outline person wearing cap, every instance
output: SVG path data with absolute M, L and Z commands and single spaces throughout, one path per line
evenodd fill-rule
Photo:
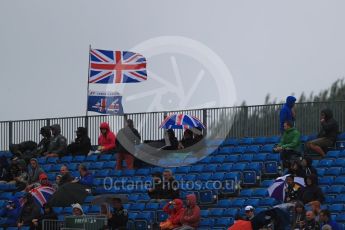
M 81 205 L 78 203 L 74 204 L 72 204 L 72 215 L 75 216 L 83 216 L 85 215 Z
M 125 230 L 127 229 L 128 215 L 128 211 L 123 207 L 121 199 L 117 198 L 113 198 L 112 201 L 113 208 L 113 212 L 109 213 L 108 216 L 108 224 L 109 230 Z
M 52 136 L 47 152 L 45 156 L 48 157 L 60 157 L 60 158 L 65 155 L 67 147 L 67 142 L 66 138 L 62 135 L 61 134 L 61 128 L 59 124 L 55 124 L 50 127 L 51 128 Z
M 91 142 L 89 137 L 88 136 L 87 129 L 83 127 L 78 127 L 76 131 L 76 137 L 74 142 L 67 146 L 67 151 L 68 153 L 74 155 L 72 156 L 79 155 L 83 155 L 87 156 L 91 149 Z
M 252 220 L 254 217 L 254 209 L 255 211 L 254 207 L 249 205 L 250 206 L 246 206 L 244 210 L 245 210 L 245 215 L 246 215 L 245 219 L 248 221 Z
M 126 127 L 123 128 L 118 132 L 116 140 L 116 144 L 118 152 L 117 154 L 116 169 L 117 170 L 122 170 L 122 162 L 125 161 L 126 163 L 127 169 L 133 169 L 134 165 L 134 158 L 133 154 L 135 154 L 135 145 L 140 144 L 141 137 L 138 131 L 134 127 L 133 120 L 129 119 L 128 119 L 126 123 Z
M 23 226 L 31 226 L 32 224 L 32 220 L 34 219 L 38 219 L 40 216 L 40 209 L 38 205 L 34 200 L 33 196 L 29 193 L 26 193 L 22 200 L 24 204 L 21 211 L 20 215 L 18 219 L 17 227 L 19 228 Z
M 44 170 L 39 166 L 38 161 L 36 158 L 33 158 L 30 160 L 29 175 L 28 183 L 31 184 L 35 183 L 39 181 L 39 175 L 42 173 L 44 173 Z

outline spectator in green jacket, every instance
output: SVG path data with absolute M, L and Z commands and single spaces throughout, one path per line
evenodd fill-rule
M 280 142 L 274 149 L 275 151 L 280 153 L 284 168 L 289 168 L 289 161 L 290 163 L 292 157 L 295 156 L 300 156 L 300 144 L 301 146 L 300 139 L 300 133 L 297 129 L 293 127 L 293 123 L 290 121 L 285 121 L 284 124 L 284 132 Z

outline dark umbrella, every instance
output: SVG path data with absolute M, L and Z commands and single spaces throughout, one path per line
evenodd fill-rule
M 259 213 L 251 220 L 252 224 L 253 230 L 259 230 L 259 229 L 272 223 L 274 225 L 274 229 L 277 230 L 284 230 L 289 229 L 290 220 L 290 216 L 287 212 L 280 208 L 271 208 L 273 209 L 266 210 Z
M 93 200 L 91 202 L 92 205 L 107 203 L 111 204 L 113 199 L 120 199 L 122 203 L 124 203 L 128 202 L 128 198 L 127 195 L 117 194 L 119 195 L 111 194 L 104 194 L 106 195 L 101 195 L 95 196 Z
M 82 185 L 78 183 L 70 183 L 62 185 L 55 193 L 54 193 L 49 202 L 50 205 L 54 207 L 66 207 L 71 205 L 72 204 L 77 203 L 82 204 L 87 196 L 90 195 L 90 190 L 88 186 Z

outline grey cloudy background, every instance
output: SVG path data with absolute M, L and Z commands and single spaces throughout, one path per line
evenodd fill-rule
M 158 0 L 130 1 L 111 0 L 106 1 L 66 0 L 55 1 L 39 0 L 25 1 L 13 0 L 9 1 L 1 0 L 0 5 L 0 109 L 0 120 L 7 120 L 85 115 L 88 59 L 89 44 L 96 48 L 119 50 L 127 50 L 148 39 L 160 36 L 183 36 L 203 43 L 215 52 L 224 62 L 232 74 L 237 93 L 237 104 L 244 100 L 249 104 L 263 104 L 266 93 L 271 93 L 273 98 L 284 98 L 293 91 L 298 95 L 303 91 L 310 93 L 329 87 L 331 83 L 345 74 L 345 29 L 345 2 L 340 0 L 323 1 L 319 0 L 293 0 L 289 1 L 265 0 L 258 1 L 206 0 L 185 0 L 163 1 Z M 138 112 L 147 110 L 149 104 L 142 103 L 138 105 L 125 107 L 126 112 Z M 208 91 L 207 97 L 218 93 L 201 84 L 197 91 Z M 185 79 L 193 80 L 197 72 L 181 76 Z M 158 72 L 162 73 L 170 71 L 162 67 L 156 66 Z M 162 109 L 173 109 L 179 104 L 173 103 L 168 107 Z M 198 98 L 203 96 L 195 95 L 195 106 L 199 103 Z M 162 59 L 156 58 L 158 64 Z M 172 77 L 167 73 L 166 78 Z

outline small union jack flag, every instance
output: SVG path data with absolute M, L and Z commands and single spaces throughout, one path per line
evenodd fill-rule
M 90 62 L 89 83 L 103 84 L 126 83 L 134 83 L 143 81 L 147 80 L 146 63 L 146 59 L 140 54 L 132 52 L 124 51 L 113 51 L 94 49 L 90 49 Z

